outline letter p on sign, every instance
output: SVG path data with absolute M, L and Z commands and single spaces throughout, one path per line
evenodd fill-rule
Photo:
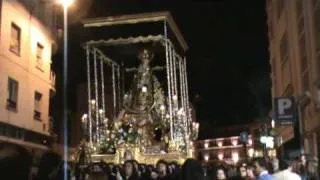
M 293 97 L 276 97 L 274 100 L 275 119 L 275 120 L 286 121 L 287 121 L 291 122 L 295 120 L 296 116 L 296 109 L 295 98 Z
M 278 112 L 280 115 L 284 115 L 285 114 L 285 110 L 290 109 L 292 105 L 292 103 L 291 99 L 287 99 L 283 98 L 285 99 L 278 99 Z

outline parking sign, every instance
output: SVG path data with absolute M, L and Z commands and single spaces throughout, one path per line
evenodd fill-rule
M 281 121 L 292 122 L 296 119 L 296 105 L 295 98 L 293 97 L 276 97 L 275 99 L 274 97 L 274 102 L 275 120 Z

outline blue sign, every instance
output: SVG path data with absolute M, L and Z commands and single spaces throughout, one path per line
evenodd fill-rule
M 242 143 L 246 143 L 248 140 L 248 133 L 246 132 L 241 132 L 240 135 L 240 140 Z
M 296 120 L 297 116 L 296 102 L 294 97 L 278 97 L 274 98 L 274 120 L 279 121 L 288 122 L 292 122 Z

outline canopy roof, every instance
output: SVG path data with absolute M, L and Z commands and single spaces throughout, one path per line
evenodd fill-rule
M 85 28 L 94 28 L 109 27 L 108 29 L 104 29 L 105 33 L 113 34 L 110 36 L 115 39 L 116 34 L 119 33 L 126 35 L 124 36 L 129 36 L 129 38 L 125 38 L 122 36 L 116 38 L 121 39 L 122 43 L 128 41 L 139 43 L 143 43 L 142 38 L 140 37 L 136 38 L 141 40 L 139 41 L 133 40 L 133 37 L 142 36 L 148 36 L 153 35 L 158 35 L 164 33 L 163 28 L 163 23 L 159 28 L 159 22 L 167 22 L 167 28 L 171 30 L 173 37 L 179 44 L 180 48 L 185 52 L 188 48 L 188 46 L 181 33 L 178 27 L 171 16 L 170 12 L 167 11 L 163 12 L 157 12 L 145 13 L 126 15 L 105 17 L 95 18 L 91 18 L 83 20 L 82 22 Z M 116 30 L 109 28 L 111 27 L 117 27 Z M 102 38 L 98 38 L 98 40 L 100 43 Z M 128 29 L 128 25 L 133 26 L 132 27 Z M 91 42 L 96 39 L 92 38 Z M 158 22 L 158 26 L 154 24 Z M 170 35 L 169 30 L 167 35 Z

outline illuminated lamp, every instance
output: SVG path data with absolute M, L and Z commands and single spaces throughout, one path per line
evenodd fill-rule
M 204 160 L 207 161 L 209 160 L 209 155 L 207 154 L 205 155 L 204 156 Z
M 238 144 L 238 140 L 236 139 L 232 139 L 231 142 L 233 146 L 237 146 Z
M 250 158 L 254 156 L 254 150 L 255 149 L 251 148 L 248 150 L 248 155 Z
M 218 158 L 221 162 L 223 160 L 224 156 L 223 152 L 219 152 L 218 154 Z
M 239 156 L 238 152 L 234 151 L 236 152 L 232 152 L 232 159 L 234 163 L 237 163 L 239 160 Z
M 207 142 L 205 142 L 204 146 L 206 150 L 209 146 L 209 143 Z

